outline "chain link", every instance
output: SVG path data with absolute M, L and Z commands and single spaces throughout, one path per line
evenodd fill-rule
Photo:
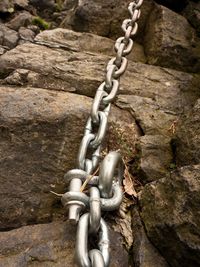
M 83 138 L 80 145 L 77 160 L 78 169 L 74 169 L 67 172 L 64 178 L 66 183 L 69 184 L 69 191 L 63 194 L 61 201 L 64 207 L 68 207 L 69 211 L 69 220 L 78 224 L 76 241 L 75 258 L 79 267 L 108 267 L 110 262 L 109 249 L 109 241 L 108 228 L 106 223 L 102 218 L 101 211 L 111 211 L 119 208 L 122 201 L 123 195 L 121 185 L 123 174 L 123 163 L 120 154 L 116 152 L 110 152 L 103 160 L 100 166 L 99 176 L 94 176 L 91 174 L 97 171 L 101 156 L 101 151 L 102 143 L 105 137 L 111 105 L 114 101 L 119 91 L 119 80 L 122 75 L 126 71 L 128 62 L 126 56 L 132 51 L 133 45 L 132 37 L 136 35 L 138 28 L 137 21 L 141 14 L 140 8 L 144 0 L 134 0 L 129 4 L 128 8 L 131 18 L 123 20 L 122 27 L 125 36 L 117 38 L 114 46 L 116 57 L 111 58 L 106 67 L 105 81 L 101 83 L 98 88 L 92 104 L 91 112 L 86 124 Z M 85 180 L 90 187 L 90 196 L 81 191 L 82 185 Z M 93 245 L 93 249 L 89 250 L 88 241 L 90 236 L 95 240 L 99 240 L 97 246 Z M 80 214 L 85 208 L 90 211 L 79 218 Z

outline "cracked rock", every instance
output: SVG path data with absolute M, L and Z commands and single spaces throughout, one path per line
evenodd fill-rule
M 74 260 L 74 252 L 76 231 L 76 227 L 71 226 L 68 222 L 54 222 L 52 223 L 21 227 L 21 228 L 6 232 L 2 232 L 0 238 L 0 267 L 67 267 L 75 267 Z M 123 247 L 121 238 L 119 234 L 109 229 L 111 240 L 111 267 L 128 267 L 128 254 Z
M 142 219 L 145 225 L 148 237 L 159 250 L 165 258 L 170 264 L 170 266 L 179 267 L 181 266 L 186 267 L 195 267 L 199 266 L 200 258 L 200 219 L 199 215 L 200 197 L 200 165 L 190 165 L 178 169 L 166 177 L 150 184 L 145 186 L 141 193 L 140 202 Z
M 152 12 L 149 18 L 148 25 L 146 28 L 145 41 L 145 52 L 147 56 L 148 63 L 165 67 L 168 67 L 179 70 L 192 72 L 196 72 L 200 70 L 200 61 L 199 44 L 196 39 L 195 32 L 186 19 L 182 16 L 162 6 L 157 6 Z

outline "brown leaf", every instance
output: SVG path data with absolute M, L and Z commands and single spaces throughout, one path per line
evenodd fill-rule
M 137 198 L 137 193 L 134 188 L 134 185 L 131 174 L 130 174 L 127 166 L 126 165 L 125 163 L 124 181 L 123 179 L 124 190 L 125 192 L 126 193 L 131 196 L 135 196 L 133 197 Z

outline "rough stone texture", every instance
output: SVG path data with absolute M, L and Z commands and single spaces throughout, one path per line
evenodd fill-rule
M 123 20 L 129 16 L 127 9 L 128 5 L 131 2 L 128 0 L 112 0 L 106 1 L 96 0 L 91 2 L 90 0 L 85 0 L 81 1 L 78 1 L 73 8 L 75 10 L 70 13 L 70 16 L 67 16 L 62 23 L 62 26 L 69 27 L 76 31 L 87 32 L 95 33 L 95 34 L 112 38 L 118 36 L 118 37 L 122 34 L 121 25 Z M 142 9 L 142 13 L 140 21 L 140 29 L 142 32 L 146 24 L 146 20 L 153 6 L 153 1 L 149 0 L 145 0 Z M 142 33 L 137 39 L 142 39 Z
M 18 13 L 14 18 L 7 23 L 7 26 L 12 29 L 16 31 L 19 30 L 20 27 L 25 27 L 31 24 L 33 17 L 30 13 L 26 11 L 21 11 L 23 12 Z
M 117 105 L 121 108 L 128 109 L 136 120 L 141 130 L 141 134 L 151 135 L 151 148 L 142 148 L 145 156 L 141 160 L 140 174 L 145 174 L 141 180 L 145 182 L 161 178 L 164 172 L 169 169 L 171 161 L 171 151 L 170 140 L 173 136 L 170 129 L 184 109 L 190 109 L 199 95 L 199 76 L 162 68 L 129 61 L 129 65 L 126 75 L 121 80 L 121 94 L 118 98 Z M 46 31 L 37 36 L 36 41 L 46 45 L 27 44 L 21 45 L 3 55 L 0 62 L 2 80 L 3 84 L 20 85 L 65 91 L 70 91 L 89 96 L 93 96 L 104 75 L 105 62 L 110 58 L 102 54 L 102 50 L 95 50 L 91 40 L 95 42 L 99 39 L 90 34 L 84 37 L 79 33 L 72 33 L 67 30 L 54 30 L 52 31 Z M 160 150 L 166 152 L 165 157 L 160 157 L 158 152 L 152 153 L 152 147 L 158 147 L 157 140 L 162 145 Z M 91 41 L 89 47 L 80 44 L 88 37 Z M 72 51 L 73 43 L 78 39 L 81 43 L 73 48 L 77 51 Z M 68 37 L 68 43 L 63 41 L 65 33 Z M 59 32 L 57 42 L 55 42 L 55 33 Z M 109 46 L 106 43 L 105 48 Z
M 19 6 L 20 7 L 26 7 L 28 4 L 28 0 L 1 0 L 0 5 L 0 12 L 9 12 L 12 7 L 13 9 L 15 5 Z
M 122 77 L 121 82 L 121 93 L 123 96 L 119 98 L 119 102 L 130 103 L 132 100 L 129 101 L 128 95 L 138 96 L 137 100 L 144 98 L 143 102 L 144 101 L 151 103 L 155 106 L 153 107 L 163 111 L 167 114 L 175 115 L 186 110 L 191 108 L 200 94 L 199 89 L 199 76 L 173 70 L 165 68 L 161 68 L 156 66 L 152 66 L 144 64 L 134 63 L 129 62 L 128 70 L 126 75 Z M 127 94 L 126 98 L 123 97 Z M 137 108 L 137 104 L 135 108 Z
M 142 180 L 146 182 L 151 182 L 158 179 L 163 178 L 163 177 L 170 169 L 170 164 L 172 163 L 173 159 L 173 153 L 170 144 L 170 138 L 167 138 L 161 135 L 145 135 L 139 138 L 139 150 L 140 160 L 139 165 L 140 177 L 142 177 Z
M 40 87 L 49 89 L 70 91 L 89 96 L 93 96 L 104 75 L 104 71 L 105 61 L 109 59 L 108 57 L 101 55 L 98 56 L 98 62 L 97 61 L 97 55 L 90 53 L 77 53 L 70 50 L 53 49 L 40 45 L 32 44 L 26 43 L 28 44 L 21 45 L 5 54 L 1 57 L 0 66 L 2 75 L 9 73 L 17 69 L 25 69 L 29 71 L 25 80 L 21 81 L 24 85 L 29 84 L 34 87 Z M 94 62 L 97 62 L 95 65 Z
M 12 75 L 13 71 L 21 69 L 27 70 L 27 77 L 24 77 L 20 82 L 25 85 L 50 89 L 63 90 L 68 90 L 89 96 L 93 96 L 98 86 L 104 77 L 104 72 L 106 64 L 110 57 L 95 53 L 86 51 L 78 52 L 73 51 L 63 45 L 63 49 L 56 49 L 54 44 L 47 44 L 55 49 L 43 45 L 29 44 L 21 45 L 3 55 L 0 62 L 1 76 L 5 78 L 14 85 L 15 81 L 12 82 Z M 121 93 L 127 95 L 133 95 L 138 96 L 138 99 L 148 98 L 148 101 L 157 108 L 161 108 L 168 113 L 180 112 L 184 106 L 190 108 L 191 103 L 193 103 L 199 93 L 199 81 L 198 77 L 188 74 L 158 67 L 150 66 L 143 64 L 130 62 L 126 74 L 121 80 Z
M 77 154 L 85 123 L 91 106 L 91 102 L 89 98 L 63 92 L 50 91 L 43 89 L 17 88 L 19 89 L 0 87 L 1 108 L 0 129 L 1 133 L 0 144 L 0 169 L 1 167 L 0 181 L 2 185 L 1 190 L 0 213 L 0 229 L 6 229 L 16 227 L 27 223 L 42 222 L 50 220 L 54 215 L 54 206 L 56 202 L 55 196 L 49 191 L 64 192 L 65 187 L 63 177 L 65 172 L 75 166 Z M 121 125 L 122 129 L 127 130 L 125 126 L 133 123 L 128 113 L 122 113 L 115 109 L 114 114 L 111 118 L 112 123 Z M 132 126 L 132 134 L 135 134 L 135 130 Z
M 194 106 L 194 107 L 189 113 L 184 115 L 179 122 L 177 126 L 177 138 L 175 139 L 176 151 L 176 158 L 177 164 L 181 165 L 198 164 L 200 163 L 200 99 L 198 99 L 198 100 Z
M 145 43 L 145 51 L 149 64 L 153 64 L 176 69 L 181 70 L 194 72 L 200 70 L 200 55 L 198 46 L 199 46 L 195 39 L 195 32 L 185 18 L 170 10 L 162 6 L 157 6 L 152 12 L 149 19 L 148 24 L 146 28 Z
M 31 30 L 24 27 L 20 27 L 18 33 L 19 31 L 19 36 L 21 40 L 20 39 L 19 44 L 23 43 L 28 41 L 33 42 L 35 35 L 35 33 Z
M 195 3 L 190 1 L 187 6 L 183 12 L 184 15 L 195 29 L 196 30 L 198 35 L 200 36 L 200 4 L 199 2 Z
M 133 251 L 134 267 L 168 267 L 168 265 L 164 259 L 155 248 L 148 239 L 145 232 L 138 210 L 135 207 L 132 212 L 133 222 L 132 226 L 133 230 L 134 239 L 133 246 Z
M 0 23 L 0 45 L 7 47 L 10 49 L 15 47 L 17 44 L 19 37 L 17 32 L 11 29 Z
M 6 47 L 0 45 L 0 55 L 4 54 L 7 50 Z
M 140 182 L 145 183 L 162 178 L 170 169 L 174 167 L 174 160 L 175 156 L 171 146 L 171 141 L 174 137 L 176 125 L 180 116 L 183 112 L 191 109 L 199 95 L 199 77 L 197 76 L 176 71 L 142 64 L 130 64 L 129 67 L 130 74 L 122 79 L 122 94 L 118 97 L 117 104 L 120 108 L 129 110 L 135 119 L 141 131 L 142 136 L 139 141 L 139 156 L 136 155 L 134 164 L 132 170 L 133 173 L 138 173 Z M 126 87 L 126 80 L 127 82 L 132 80 L 131 85 Z
M 52 45 L 57 45 L 67 49 L 67 48 L 74 51 L 80 52 L 84 51 L 89 52 L 100 53 L 106 55 L 113 56 L 115 55 L 114 48 L 114 43 L 111 39 L 103 37 L 88 33 L 79 33 L 71 30 L 58 28 L 53 30 L 48 31 L 44 31 L 37 35 L 35 39 L 36 42 L 44 43 Z M 146 62 L 146 58 L 144 54 L 144 51 L 142 46 L 134 42 L 134 52 L 130 54 L 127 58 L 130 60 L 137 61 L 145 63 Z
M 56 5 L 56 1 L 54 0 L 29 0 L 29 3 L 37 8 L 37 9 L 45 11 L 43 10 L 47 9 L 52 11 L 54 10 Z
M 69 225 L 65 227 L 62 222 L 65 211 L 61 207 L 59 199 L 50 193 L 50 189 L 59 193 L 66 190 L 63 180 L 63 173 L 74 166 L 78 148 L 83 133 L 83 129 L 92 101 L 87 97 L 66 93 L 66 91 L 93 97 L 98 86 L 104 78 L 106 63 L 113 54 L 113 40 L 88 33 L 80 33 L 62 29 L 42 32 L 33 40 L 35 34 L 39 33 L 39 28 L 30 24 L 29 13 L 22 11 L 25 7 L 32 14 L 41 16 L 51 23 L 51 27 L 64 26 L 71 29 L 91 32 L 114 38 L 123 34 L 120 28 L 122 20 L 128 17 L 127 7 L 128 1 L 92 1 L 87 0 L 45 1 L 32 0 L 33 6 L 25 6 L 27 1 L 18 1 L 18 6 L 12 1 L 5 1 L 0 2 L 1 23 L 6 22 L 0 36 L 0 54 L 4 54 L 0 59 L 0 115 L 0 180 L 2 187 L 0 201 L 1 230 L 6 230 L 28 224 L 45 223 L 54 220 L 52 224 L 29 226 L 3 233 L 0 238 L 0 266 L 6 267 L 41 266 L 71 266 L 75 238 L 70 235 L 73 230 Z M 199 164 L 199 111 L 200 103 L 199 76 L 156 66 L 147 65 L 142 46 L 136 44 L 134 52 L 129 56 L 129 66 L 125 76 L 121 78 L 121 86 L 117 104 L 121 110 L 115 108 L 108 133 L 107 149 L 120 149 L 127 162 L 136 191 L 143 188 L 140 202 L 145 229 L 137 212 L 131 212 L 134 204 L 134 197 L 127 197 L 111 225 L 121 235 L 111 232 L 112 253 L 114 258 L 113 266 L 128 267 L 128 256 L 122 246 L 122 241 L 131 254 L 133 245 L 134 267 L 162 267 L 167 265 L 158 252 L 159 250 L 167 260 L 170 266 L 197 267 L 199 262 L 199 166 L 188 166 L 178 170 L 169 177 L 170 168 L 190 164 Z M 152 0 L 145 0 L 142 9 L 142 17 L 139 23 L 139 35 L 136 40 L 142 43 L 145 36 L 145 49 L 150 63 L 191 72 L 198 70 L 198 48 L 194 31 L 184 18 L 161 6 L 155 7 Z M 198 14 L 195 8 L 189 16 L 186 9 L 183 13 L 192 25 L 198 26 Z M 166 5 L 175 7 L 178 2 L 182 9 L 186 1 L 157 0 Z M 158 249 L 157 251 L 148 240 L 144 229 Z M 13 33 L 19 35 L 19 40 L 13 42 Z M 5 8 L 2 14 L 2 4 L 10 4 Z M 8 31 L 11 36 L 4 38 Z M 5 46 L 4 39 L 10 44 Z M 139 146 L 135 146 L 137 137 Z M 17 43 L 21 45 L 12 49 Z M 19 30 L 11 33 L 11 29 Z M 131 114 L 122 109 L 127 109 Z
M 140 199 L 141 213 L 149 238 L 162 254 L 169 262 L 170 266 L 179 267 L 181 266 L 186 267 L 195 267 L 199 266 L 200 260 L 200 218 L 199 214 L 200 198 L 200 165 L 193 165 L 183 167 L 174 172 L 170 176 L 148 185 L 143 190 Z
M 150 135 L 161 135 L 165 136 L 165 135 L 169 136 L 169 129 L 171 125 L 176 119 L 177 117 L 175 113 L 171 112 L 166 112 L 158 106 L 160 105 L 150 98 L 137 96 L 133 95 L 121 95 L 118 100 L 117 105 L 122 108 L 130 110 L 138 124 L 139 124 L 143 134 Z
M 75 237 L 76 227 L 72 227 L 69 223 L 57 222 L 52 223 L 32 226 L 26 226 L 19 229 L 1 233 L 0 240 L 0 267 L 38 267 L 75 267 L 73 260 L 74 255 Z M 110 230 L 111 234 L 111 248 L 112 254 L 111 263 L 111 267 L 128 267 L 128 255 L 123 247 L 120 235 Z

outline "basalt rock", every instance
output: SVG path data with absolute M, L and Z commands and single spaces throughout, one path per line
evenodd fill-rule
M 147 137 L 141 138 L 141 146 L 142 156 L 139 169 L 140 173 L 145 174 L 145 178 L 140 179 L 145 183 L 149 181 L 160 179 L 164 173 L 168 171 L 173 158 L 170 141 L 173 136 L 173 126 L 182 112 L 191 108 L 199 96 L 198 76 L 177 71 L 134 62 L 130 60 L 126 75 L 121 80 L 121 88 L 117 103 L 120 108 L 129 110 L 136 121 L 141 131 L 141 133 L 152 137 L 148 141 Z M 1 57 L 0 63 L 2 75 L 1 83 L 9 85 L 25 86 L 43 88 L 60 91 L 68 91 L 92 97 L 104 77 L 104 68 L 110 57 L 103 54 L 110 54 L 109 45 L 113 43 L 106 38 L 88 34 L 74 33 L 68 30 L 59 30 L 46 31 L 38 35 L 35 40 L 38 44 L 23 44 L 8 52 Z M 101 40 L 106 42 L 100 48 L 96 47 L 96 43 Z M 157 145 L 158 140 L 161 146 L 159 152 L 157 151 L 158 145 Z M 87 39 L 89 43 L 89 46 L 84 43 Z M 159 155 L 165 153 L 164 158 Z M 146 145 L 142 140 L 146 140 Z
M 190 165 L 178 169 L 169 176 L 158 181 L 145 186 L 140 197 L 141 215 L 149 238 L 170 264 L 170 266 L 179 267 L 181 266 L 186 267 L 195 267 L 199 266 L 200 258 L 200 219 L 199 215 L 200 197 L 200 165 Z
M 16 46 L 19 39 L 19 36 L 17 32 L 7 27 L 3 24 L 0 24 L 0 45 L 4 46 L 9 49 L 11 49 L 15 47 Z
M 20 27 L 26 27 L 32 23 L 33 16 L 28 12 L 27 11 L 23 11 L 15 15 L 14 18 L 9 21 L 6 25 L 10 28 L 16 31 L 19 30 Z
M 48 19 L 53 20 L 52 26 L 58 25 L 78 31 L 85 31 L 85 33 L 75 32 L 65 29 L 58 29 L 42 32 L 33 38 L 40 31 L 38 27 L 31 25 L 30 20 L 19 14 L 30 14 L 21 10 L 26 6 L 13 5 L 14 1 L 10 1 L 9 18 L 14 18 L 3 25 L 0 36 L 0 82 L 0 183 L 2 187 L 0 197 L 0 228 L 4 231 L 0 238 L 0 266 L 6 267 L 41 266 L 73 266 L 72 257 L 74 246 L 74 228 L 62 222 L 66 212 L 61 206 L 60 200 L 49 191 L 60 193 L 66 192 L 63 176 L 66 171 L 76 166 L 76 157 L 83 131 L 91 106 L 91 99 L 105 76 L 106 63 L 114 54 L 112 50 L 114 41 L 103 36 L 114 38 L 124 34 L 120 29 L 121 23 L 128 15 L 127 7 L 128 1 L 86 1 L 64 1 L 60 12 L 59 1 L 40 1 L 32 0 L 34 7 L 29 6 L 29 12 L 37 12 Z M 141 216 L 136 212 L 132 212 L 133 198 L 129 198 L 130 206 L 120 209 L 122 220 L 118 220 L 120 232 L 125 238 L 125 243 L 131 251 L 135 267 L 166 267 L 168 262 L 170 266 L 197 267 L 199 263 L 199 218 L 198 213 L 199 201 L 199 174 L 200 170 L 199 163 L 199 100 L 200 96 L 198 75 L 185 73 L 198 71 L 198 46 L 195 31 L 183 17 L 164 7 L 154 5 L 153 1 L 146 0 L 142 8 L 142 16 L 139 22 L 139 34 L 136 40 L 142 43 L 145 38 L 145 54 L 142 46 L 136 44 L 135 49 L 129 57 L 129 63 L 126 75 L 122 76 L 120 91 L 116 103 L 119 108 L 114 108 L 111 117 L 107 137 L 109 150 L 120 149 L 124 157 L 129 159 L 129 170 L 134 177 L 134 182 L 138 191 Z M 123 249 L 121 236 L 111 230 L 111 239 L 113 260 L 111 267 L 128 267 L 128 253 Z M 11 31 L 16 36 L 15 40 L 5 37 Z M 195 20 L 187 18 L 193 26 L 198 24 L 194 15 Z M 25 224 L 47 223 L 42 225 L 24 226 Z M 0 11 L 2 16 L 2 4 L 9 1 L 0 1 Z M 146 54 L 149 62 L 158 66 L 146 64 Z M 9 12 L 7 8 L 4 15 L 3 21 Z M 18 11 L 13 14 L 15 6 Z M 169 1 L 161 1 L 167 5 Z M 172 169 L 177 170 L 170 175 Z M 180 1 L 173 1 L 174 5 Z M 28 1 L 17 1 L 23 3 Z M 91 34 L 96 33 L 102 36 Z
M 200 70 L 200 61 L 199 44 L 196 39 L 194 29 L 190 25 L 186 19 L 182 16 L 162 6 L 157 6 L 152 12 L 149 18 L 146 29 L 145 40 L 145 52 L 147 56 L 148 63 L 180 70 L 192 72 L 196 72 Z
M 160 267 L 168 267 L 168 265 L 164 258 L 162 257 L 156 249 L 151 243 L 146 235 L 145 230 L 138 211 L 135 207 L 132 212 L 133 222 L 133 226 L 132 224 L 133 230 L 134 239 L 133 246 L 133 250 L 134 266 L 137 267 L 155 267 L 153 266 Z
M 76 160 L 79 146 L 83 133 L 84 128 L 91 106 L 91 100 L 84 96 L 80 96 L 64 92 L 51 91 L 39 88 L 18 88 L 0 87 L 1 108 L 0 127 L 0 166 L 1 170 L 0 179 L 1 186 L 0 217 L 0 229 L 9 229 L 32 223 L 50 221 L 54 216 L 54 211 L 57 200 L 50 191 L 61 192 L 65 192 L 65 186 L 63 176 L 66 171 L 76 166 Z M 128 113 L 122 113 L 117 109 L 113 109 L 115 115 L 111 116 L 111 123 L 121 127 L 122 131 L 127 131 L 126 127 L 133 126 L 128 129 L 133 137 L 136 133 L 131 117 Z M 57 217 L 59 214 L 59 207 L 57 210 Z
M 8 12 L 12 12 L 14 11 L 14 7 L 16 6 L 20 7 L 24 8 L 22 7 L 27 7 L 28 5 L 28 0 L 2 0 L 0 3 L 0 12 L 3 12 L 1 13 L 6 12 L 4 13 Z
M 75 234 L 77 228 L 72 226 L 66 222 L 53 222 L 53 223 L 22 227 L 19 229 L 1 233 L 0 240 L 0 266 L 3 267 L 34 267 L 38 266 L 41 267 L 75 267 L 74 260 Z M 111 234 L 111 248 L 112 254 L 110 267 L 128 267 L 128 254 L 124 248 L 123 249 L 122 239 L 119 234 L 109 229 Z
M 19 36 L 21 40 L 20 39 L 19 44 L 26 42 L 33 42 L 35 35 L 35 33 L 30 29 L 24 27 L 20 27 L 18 32 L 19 34 Z
M 200 99 L 198 99 L 196 103 L 192 109 L 186 114 L 181 118 L 177 126 L 177 134 L 174 143 L 175 143 L 176 151 L 176 158 L 177 164 L 183 166 L 183 165 L 194 164 L 199 164 L 200 162 Z
M 104 55 L 115 56 L 114 45 L 114 41 L 108 38 L 103 37 L 89 33 L 84 33 L 76 32 L 67 29 L 57 28 L 57 29 L 45 31 L 42 32 L 36 36 L 35 41 L 40 43 L 44 42 L 44 44 L 55 45 L 74 51 L 80 52 L 84 51 L 89 52 L 99 53 Z M 131 53 L 127 58 L 134 61 L 146 63 L 146 58 L 144 52 L 143 46 L 137 43 L 134 43 L 134 53 Z
M 200 36 L 200 2 L 197 1 L 196 3 L 190 1 L 186 8 L 183 10 L 183 14 L 195 29 L 197 32 L 198 36 Z
M 163 178 L 163 177 L 170 169 L 173 165 L 172 166 L 173 158 L 173 153 L 170 142 L 171 142 L 171 137 L 167 138 L 166 136 L 160 135 L 145 135 L 141 137 L 140 137 L 139 141 L 138 150 L 140 156 L 140 160 L 138 170 L 140 179 L 143 183 L 147 183 Z
M 121 27 L 122 21 L 130 15 L 127 10 L 127 6 L 131 2 L 127 0 L 114 0 L 104 1 L 96 0 L 94 1 L 84 0 L 82 1 L 78 1 L 76 5 L 74 6 L 72 11 L 69 16 L 66 17 L 62 23 L 62 26 L 69 28 L 71 28 L 76 31 L 87 32 L 95 33 L 99 35 L 113 38 L 118 37 L 123 34 Z M 153 0 L 144 1 L 142 8 L 142 11 L 140 21 L 140 32 L 137 38 L 142 41 L 142 33 L 145 26 L 147 18 L 153 6 Z

